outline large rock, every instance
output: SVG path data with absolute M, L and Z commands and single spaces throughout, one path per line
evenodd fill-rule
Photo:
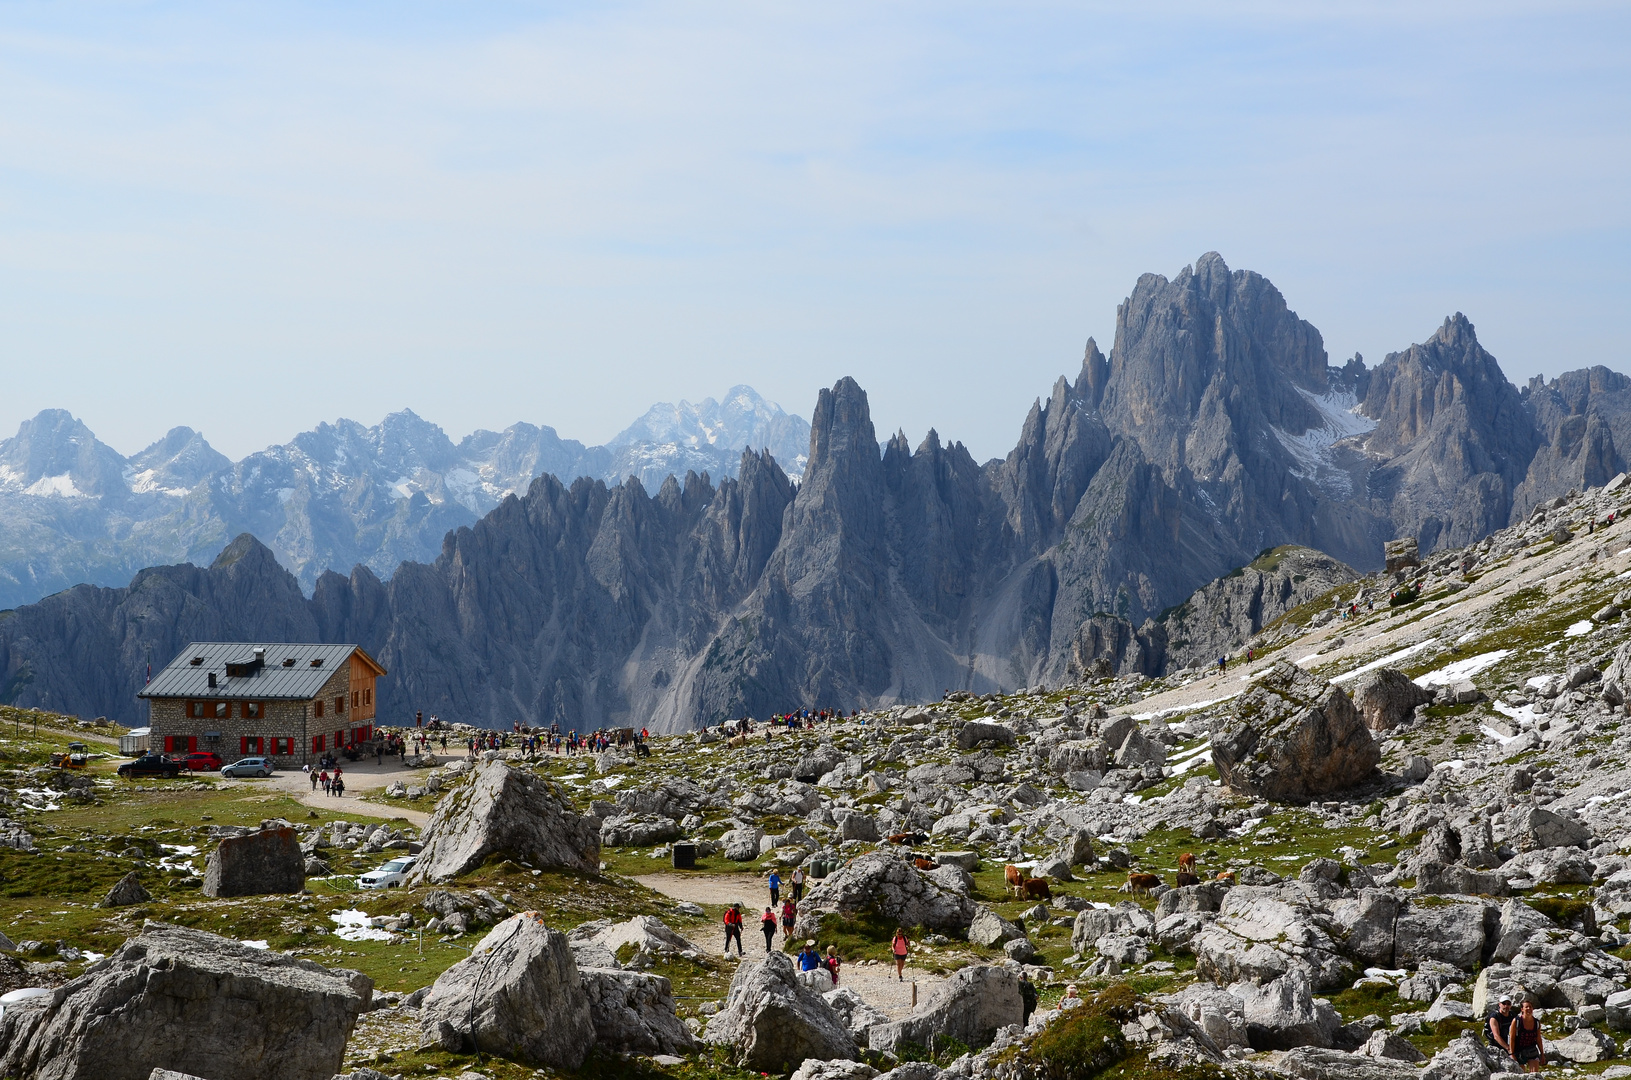
M 920 1007 L 903 1019 L 874 1027 L 870 1032 L 870 1048 L 895 1054 L 905 1041 L 926 1047 L 930 1034 L 955 1038 L 972 1047 L 980 1047 L 990 1044 L 998 1029 L 1021 1021 L 1022 1005 L 1017 974 L 1005 967 L 979 965 L 961 968 L 934 990 Z
M 959 732 L 957 739 L 957 746 L 963 750 L 970 750 L 982 745 L 1011 747 L 1015 745 L 1015 734 L 1012 728 L 999 723 L 978 720 L 966 723 Z
M 1587 847 L 1590 841 L 1590 831 L 1581 823 L 1539 807 L 1530 806 L 1513 809 L 1507 828 L 1508 842 L 1520 852 L 1562 847 Z
M 534 772 L 494 760 L 478 767 L 470 780 L 441 797 L 423 833 L 423 849 L 411 874 L 412 883 L 441 883 L 477 867 L 490 855 L 500 854 L 529 862 L 534 868 L 576 870 L 595 874 L 599 868 L 600 839 L 596 819 L 571 812 L 552 784 Z
M 1456 1039 L 1437 1053 L 1420 1073 L 1421 1080 L 1486 1080 L 1496 1069 L 1496 1058 L 1475 1036 L 1465 1035 Z
M 1329 1002 L 1314 1000 L 1311 983 L 1301 970 L 1295 970 L 1261 986 L 1250 983 L 1241 983 L 1230 987 L 1230 993 L 1241 999 L 1248 1038 L 1253 1049 L 1283 1050 L 1303 1046 L 1329 1047 L 1343 1022 Z
M 727 1047 L 736 1063 L 743 1068 L 782 1073 L 807 1060 L 855 1059 L 858 1055 L 857 1043 L 839 1016 L 817 991 L 799 980 L 791 958 L 783 953 L 771 953 L 758 963 L 742 963 L 733 978 L 724 1007 L 708 1022 L 703 1038 L 709 1044 Z
M 607 846 L 626 846 L 645 847 L 678 839 L 684 833 L 679 823 L 670 817 L 639 814 L 621 814 L 605 819 L 600 825 L 600 843 Z
M 1330 792 L 1351 787 L 1368 777 L 1380 761 L 1380 750 L 1352 702 L 1341 688 L 1323 682 L 1289 661 L 1280 661 L 1237 701 L 1231 716 L 1212 733 L 1212 759 L 1222 779 L 1232 790 L 1255 797 L 1302 804 Z
M 824 993 L 823 997 L 844 1023 L 861 1047 L 868 1046 L 868 1032 L 873 1026 L 888 1022 L 889 1018 L 885 1013 L 869 1004 L 851 988 L 842 986 Z
M 1373 731 L 1387 731 L 1410 718 L 1417 706 L 1432 703 L 1435 697 L 1433 692 L 1420 686 L 1396 669 L 1383 667 L 1364 673 L 1351 684 L 1350 696 L 1355 707 L 1363 718 L 1367 727 Z
M 147 922 L 141 933 L 38 1004 L 9 1005 L 0 1019 L 0 1076 L 55 1080 L 146 1080 L 156 1067 L 219 1080 L 329 1080 L 342 1066 L 346 1042 L 357 1018 L 370 1004 L 373 983 L 358 972 L 326 969 L 310 961 L 248 947 L 236 941 L 198 930 Z
M 590 1014 L 598 1046 L 614 1053 L 657 1054 L 684 1054 L 697 1048 L 697 1040 L 677 1015 L 671 986 L 668 979 L 654 974 L 610 969 L 582 969 L 580 973 L 583 988 L 589 1000 Z
M 871 912 L 896 925 L 941 930 L 959 930 L 970 926 L 978 906 L 970 899 L 940 885 L 897 856 L 875 851 L 859 857 L 812 888 L 800 907 L 795 934 L 802 939 L 819 935 L 822 915 L 833 913 L 848 915 Z
M 1024 928 L 1000 916 L 987 907 L 981 906 L 968 928 L 968 940 L 973 944 L 984 946 L 997 946 L 1026 936 Z
M 1416 968 L 1425 960 L 1439 960 L 1469 972 L 1479 965 L 1486 940 L 1486 922 L 1495 922 L 1494 910 L 1477 901 L 1454 901 L 1442 903 L 1422 903 L 1413 901 L 1400 910 L 1394 924 L 1394 961 L 1399 967 Z
M 1416 1080 L 1420 1070 L 1407 1062 L 1358 1054 L 1353 1054 L 1334 1049 L 1309 1046 L 1296 1048 L 1284 1053 L 1274 1064 L 1274 1073 L 1303 1080 Z
M 151 895 L 141 883 L 139 873 L 133 870 L 120 879 L 109 891 L 97 905 L 102 908 L 110 908 L 135 905 L 151 901 Z
M 1166 757 L 1165 746 L 1139 731 L 1134 730 L 1127 735 L 1116 752 L 1114 760 L 1117 766 L 1123 768 L 1135 768 L 1147 764 L 1164 766 Z
M 293 828 L 285 823 L 266 825 L 243 836 L 223 838 L 207 860 L 202 889 L 205 896 L 228 897 L 302 892 L 305 879 L 305 858 Z
M 1296 970 L 1306 973 L 1318 992 L 1341 990 L 1353 980 L 1354 966 L 1343 954 L 1335 936 L 1341 927 L 1322 907 L 1313 903 L 1296 887 L 1239 886 L 1226 893 L 1218 918 L 1199 932 L 1191 944 L 1200 974 L 1221 984 L 1247 982 L 1264 985 Z
M 535 1065 L 569 1070 L 578 1068 L 596 1038 L 589 998 L 565 936 L 549 928 L 537 912 L 524 912 L 496 925 L 469 955 L 439 975 L 420 1007 L 419 1020 L 424 1043 L 455 1052 L 473 1049 Z
M 725 832 L 720 838 L 721 851 L 725 858 L 732 861 L 744 862 L 756 860 L 760 853 L 760 844 L 764 834 L 762 830 L 755 828 L 737 828 Z

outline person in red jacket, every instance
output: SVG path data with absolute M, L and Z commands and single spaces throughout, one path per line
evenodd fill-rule
M 741 936 L 743 921 L 740 904 L 734 904 L 725 910 L 723 919 L 725 931 L 725 942 L 724 955 L 728 957 L 731 944 L 734 939 L 739 959 L 742 955 L 742 940 Z

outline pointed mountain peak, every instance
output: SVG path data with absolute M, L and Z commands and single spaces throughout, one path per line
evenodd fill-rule
M 810 457 L 806 472 L 812 472 L 839 459 L 862 454 L 876 463 L 879 459 L 875 429 L 871 419 L 867 394 L 852 377 L 842 377 L 831 389 L 822 389 L 819 394 L 811 426 Z

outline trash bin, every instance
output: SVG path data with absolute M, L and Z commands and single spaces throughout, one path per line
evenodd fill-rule
M 675 869 L 694 869 L 696 862 L 696 847 L 694 843 L 684 842 L 677 842 L 672 845 L 672 864 Z
M 827 862 L 823 860 L 815 860 L 811 862 L 810 871 L 810 877 L 817 880 L 825 878 L 829 872 L 829 867 Z

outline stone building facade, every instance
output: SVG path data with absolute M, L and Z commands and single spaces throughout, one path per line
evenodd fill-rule
M 190 644 L 138 696 L 150 702 L 150 751 L 171 755 L 213 750 L 226 764 L 246 756 L 266 756 L 283 768 L 312 763 L 332 752 L 371 741 L 375 724 L 375 681 L 387 673 L 367 652 L 354 645 L 269 644 L 204 642 Z

